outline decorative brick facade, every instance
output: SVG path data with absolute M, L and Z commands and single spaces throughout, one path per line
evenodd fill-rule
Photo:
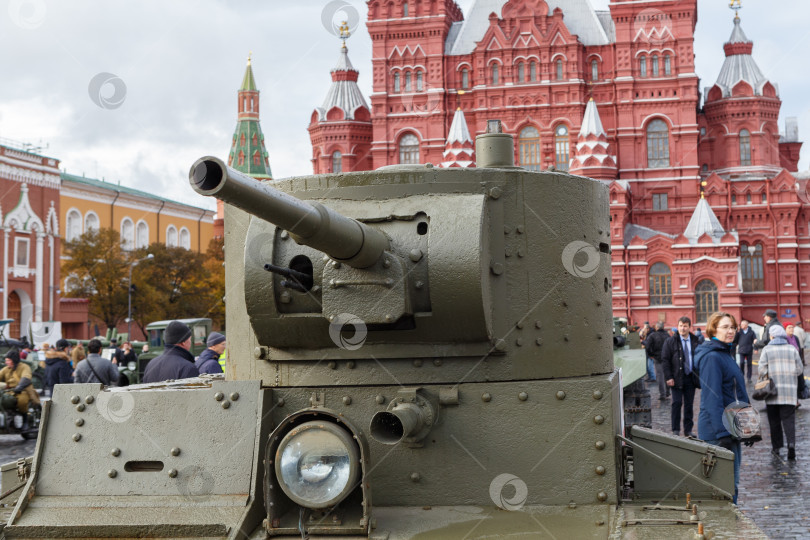
M 779 135 L 778 117 L 781 104 L 776 84 L 764 77 L 754 61 L 752 45 L 735 16 L 716 83 L 701 93 L 694 60 L 694 36 L 697 19 L 697 0 L 610 3 L 609 11 L 595 12 L 586 0 L 476 0 L 465 17 L 453 0 L 369 0 L 367 25 L 373 44 L 370 119 L 354 116 L 354 124 L 314 113 L 310 125 L 315 173 L 330 172 L 325 134 L 335 142 L 354 138 L 362 128 L 371 129 L 370 161 L 344 162 L 342 170 L 367 170 L 394 163 L 446 163 L 455 111 L 461 109 L 472 137 L 485 132 L 487 119 L 501 119 L 504 131 L 516 136 L 515 162 L 531 170 L 565 169 L 610 183 L 614 314 L 635 322 L 663 320 L 670 326 L 683 314 L 700 323 L 710 311 L 721 308 L 759 323 L 765 308 L 776 308 L 781 318 L 795 322 L 810 315 L 810 300 L 800 291 L 810 283 L 810 198 L 806 176 L 796 174 L 801 145 L 793 118 L 787 120 L 785 135 Z
M 59 230 L 60 190 L 59 160 L 9 146 L 0 146 L 0 220 L 2 227 L 0 238 L 1 269 L 0 294 L 2 318 L 15 320 L 3 329 L 5 336 L 17 339 L 29 335 L 30 323 L 60 320 L 60 256 L 61 242 Z

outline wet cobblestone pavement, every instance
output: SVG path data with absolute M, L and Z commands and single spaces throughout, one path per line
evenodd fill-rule
M 796 445 L 797 461 L 786 460 L 786 449 L 782 449 L 780 458 L 771 454 L 770 433 L 764 402 L 753 402 L 761 417 L 763 440 L 748 448 L 743 446 L 738 499 L 739 508 L 756 523 L 772 539 L 810 539 L 810 508 L 808 504 L 810 489 L 810 400 L 804 400 L 796 415 Z M 656 384 L 646 384 L 652 395 L 652 406 L 653 428 L 671 434 L 671 398 L 660 402 Z M 700 397 L 699 389 L 695 395 L 694 412 L 696 435 Z M 749 384 L 747 389 L 750 395 L 754 384 Z
M 36 445 L 36 439 L 30 440 L 25 440 L 19 435 L 0 435 L 0 464 L 8 463 L 24 457 L 32 456 Z

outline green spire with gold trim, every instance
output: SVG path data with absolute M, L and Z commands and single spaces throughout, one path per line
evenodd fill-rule
M 252 53 L 248 55 L 247 66 L 240 90 L 245 91 L 256 91 L 257 89 L 252 69 L 251 62 L 251 58 Z
M 269 156 L 265 148 L 264 139 L 259 120 L 259 92 L 256 85 L 251 64 L 251 57 L 249 54 L 246 69 L 241 87 L 238 92 L 238 120 L 229 155 L 228 164 L 235 169 L 257 179 L 272 179 L 272 174 L 269 163 Z

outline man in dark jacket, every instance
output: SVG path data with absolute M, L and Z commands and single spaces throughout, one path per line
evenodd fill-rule
M 781 322 L 778 319 L 776 311 L 772 309 L 767 309 L 763 315 L 765 325 L 760 339 L 755 341 L 754 348 L 758 350 L 764 348 L 770 341 L 770 336 L 769 329 L 774 325 L 782 326 Z
M 119 369 L 109 361 L 99 355 L 103 345 L 99 339 L 92 339 L 88 344 L 88 355 L 86 359 L 79 363 L 79 365 L 75 370 L 75 381 L 78 383 L 101 383 L 106 386 L 116 386 L 119 379 Z
M 164 332 L 163 337 L 166 348 L 163 353 L 149 362 L 146 368 L 143 379 L 143 383 L 151 383 L 195 377 L 200 373 L 194 363 L 194 358 L 190 351 L 192 331 L 187 325 L 178 321 L 171 321 Z
M 648 335 L 644 342 L 645 348 L 649 357 L 653 359 L 659 390 L 659 400 L 665 400 L 669 395 L 669 389 L 666 385 L 661 361 L 664 342 L 670 337 L 664 329 L 665 325 L 662 321 L 655 324 L 655 330 Z
M 219 363 L 219 359 L 226 347 L 226 340 L 225 336 L 217 332 L 212 332 L 208 337 L 206 342 L 207 346 L 206 350 L 202 352 L 196 361 L 195 364 L 201 374 L 215 374 L 224 373 Z
M 65 339 L 59 339 L 56 343 L 54 348 L 50 349 L 46 352 L 46 366 L 44 386 L 46 391 L 52 392 L 54 385 L 59 384 L 66 384 L 73 383 L 73 370 L 70 364 L 70 343 Z
M 752 379 L 752 362 L 754 347 L 754 343 L 756 339 L 754 331 L 748 327 L 748 320 L 741 320 L 739 329 L 735 337 L 733 344 L 740 359 L 740 367 L 745 377 L 747 368 L 747 380 L 749 383 Z
M 693 362 L 694 352 L 698 345 L 698 338 L 690 332 L 691 320 L 685 316 L 678 319 L 678 333 L 668 339 L 663 346 L 662 355 L 662 364 L 667 386 L 672 388 L 672 399 L 671 420 L 672 430 L 675 435 L 680 435 L 681 410 L 683 406 L 683 429 L 685 437 L 693 437 L 694 417 L 693 410 L 695 391 L 698 385 L 697 378 L 693 371 Z

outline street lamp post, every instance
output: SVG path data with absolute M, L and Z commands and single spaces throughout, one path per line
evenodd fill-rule
M 145 257 L 132 262 L 129 267 L 128 295 L 128 316 L 127 320 L 128 324 L 128 332 L 127 337 L 130 342 L 132 341 L 131 335 L 132 309 L 131 301 L 132 289 L 132 272 L 134 267 L 140 262 L 154 258 L 154 255 L 150 253 Z

